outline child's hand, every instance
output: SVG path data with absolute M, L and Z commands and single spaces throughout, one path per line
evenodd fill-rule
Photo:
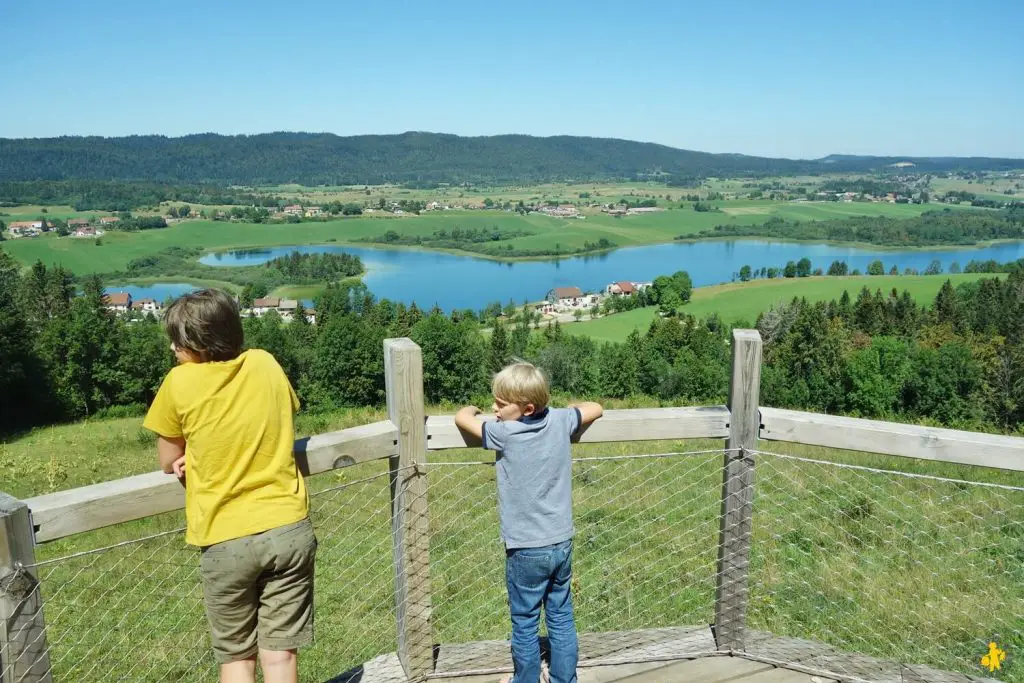
M 175 460 L 172 464 L 172 470 L 174 475 L 180 479 L 184 479 L 185 477 L 186 460 L 185 456 L 181 456 Z
M 464 432 L 472 435 L 479 439 L 482 435 L 482 429 L 480 421 L 476 418 L 483 412 L 475 406 L 466 406 L 458 411 L 455 416 L 454 420 L 457 427 Z

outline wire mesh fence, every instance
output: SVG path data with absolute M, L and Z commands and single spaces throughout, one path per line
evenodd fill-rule
M 169 518 L 145 520 L 96 533 L 96 538 L 107 539 L 116 534 L 128 539 L 68 554 L 68 542 L 39 547 L 35 569 L 42 597 L 51 670 L 54 681 L 207 681 L 216 667 L 209 641 L 199 573 L 199 551 L 185 544 L 180 515 Z M 387 460 L 353 467 L 314 481 L 310 510 L 318 541 L 315 585 L 316 645 L 303 651 L 300 661 L 303 680 L 327 680 L 375 656 L 395 650 L 394 581 L 392 566 L 391 499 Z M 173 529 L 145 536 L 138 533 L 160 523 Z
M 581 656 L 607 657 L 610 651 L 625 651 L 638 641 L 630 631 L 673 626 L 706 625 L 713 621 L 717 546 L 723 456 L 721 450 L 579 457 L 572 462 L 575 528 L 572 588 L 577 629 L 581 633 L 621 633 L 621 638 L 605 638 L 601 648 L 590 647 Z M 492 463 L 465 458 L 431 462 L 428 467 L 431 523 L 431 574 L 435 636 L 440 643 L 459 643 L 480 640 L 508 640 L 511 629 L 505 582 L 505 551 L 500 537 L 495 501 L 495 470 Z
M 746 647 L 749 655 L 789 666 L 860 680 L 942 680 L 941 670 L 1024 683 L 1024 666 L 1012 657 L 1024 647 L 1024 475 L 992 476 L 981 470 L 932 463 L 909 472 L 902 463 L 874 460 L 871 466 L 756 450 Z M 723 474 L 723 449 L 636 453 L 637 447 L 577 447 L 573 468 L 575 536 L 573 593 L 583 661 L 633 661 L 644 632 L 660 643 L 676 628 L 713 623 Z M 127 524 L 38 548 L 36 559 L 54 681 L 206 681 L 215 667 L 203 610 L 198 551 L 185 545 L 178 514 Z M 327 680 L 397 648 L 390 477 L 387 460 L 357 465 L 312 479 L 311 514 L 319 541 L 315 597 L 317 643 L 301 656 L 301 680 Z M 511 633 L 504 574 L 504 548 L 499 536 L 494 465 L 464 451 L 431 453 L 427 467 L 433 638 L 436 643 L 506 641 Z M 994 672 L 981 667 L 992 642 L 1009 655 Z M 714 640 L 704 639 L 686 653 L 692 656 L 713 652 Z M 587 639 L 591 634 L 611 634 L 603 640 Z
M 991 671 L 982 664 L 994 643 L 1001 652 L 1020 652 L 1024 645 L 1024 489 L 1019 476 L 1006 474 L 996 479 L 1011 484 L 968 480 L 944 474 L 981 476 L 983 472 L 929 463 L 925 472 L 905 471 L 906 462 L 877 467 L 757 451 L 754 509 L 747 650 L 774 660 L 855 678 L 901 680 L 912 673 L 925 680 L 944 680 L 944 671 L 1016 681 L 1024 681 L 1024 663 L 1003 660 Z

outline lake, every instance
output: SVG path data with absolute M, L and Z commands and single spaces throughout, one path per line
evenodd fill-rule
M 446 310 L 466 308 L 479 309 L 493 301 L 539 301 L 554 287 L 577 286 L 586 291 L 602 290 L 610 281 L 645 281 L 680 270 L 688 271 L 696 287 L 729 282 L 744 264 L 756 268 L 785 265 L 788 260 L 811 259 L 814 268 L 826 268 L 836 259 L 864 272 L 871 261 L 881 259 L 887 272 L 895 264 L 901 273 L 908 266 L 923 272 L 934 258 L 940 260 L 945 271 L 954 260 L 963 267 L 971 260 L 1011 261 L 1024 257 L 1024 242 L 1009 242 L 974 248 L 899 251 L 819 244 L 776 242 L 757 240 L 722 240 L 672 243 L 619 249 L 608 253 L 546 261 L 501 262 L 467 256 L 416 250 L 357 247 L 333 245 L 265 248 L 206 254 L 200 261 L 206 265 L 226 267 L 256 265 L 290 253 L 348 253 L 360 256 L 369 271 L 363 280 L 376 297 L 411 303 L 427 309 L 435 304 Z M 133 292 L 133 296 L 163 297 L 152 294 L 135 295 L 135 287 L 127 286 L 112 290 Z M 137 290 L 158 291 L 161 284 Z M 191 288 L 187 285 L 169 283 L 162 286 Z

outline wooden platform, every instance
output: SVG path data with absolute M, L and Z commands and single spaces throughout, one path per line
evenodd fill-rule
M 781 637 L 768 633 L 748 632 L 746 652 L 742 655 L 731 655 L 717 652 L 710 628 L 701 626 L 580 634 L 579 683 L 647 683 L 680 681 L 691 683 L 998 683 L 994 680 L 921 666 L 888 662 L 857 653 L 845 652 L 819 642 Z M 494 683 L 511 670 L 509 641 L 480 641 L 471 643 L 435 647 L 435 673 L 428 679 L 440 683 Z M 367 662 L 362 666 L 332 679 L 329 683 L 407 683 L 397 655 L 389 654 Z

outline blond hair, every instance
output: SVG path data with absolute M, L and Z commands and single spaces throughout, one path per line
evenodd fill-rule
M 234 299 L 221 290 L 206 289 L 181 296 L 168 306 L 163 317 L 167 333 L 175 347 L 193 352 L 204 361 L 222 361 L 235 359 L 241 352 L 244 340 L 238 307 Z
M 492 382 L 492 392 L 495 397 L 503 401 L 524 406 L 531 403 L 537 413 L 547 407 L 550 397 L 548 381 L 542 370 L 529 363 L 523 362 L 517 362 L 506 367 L 496 374 Z

